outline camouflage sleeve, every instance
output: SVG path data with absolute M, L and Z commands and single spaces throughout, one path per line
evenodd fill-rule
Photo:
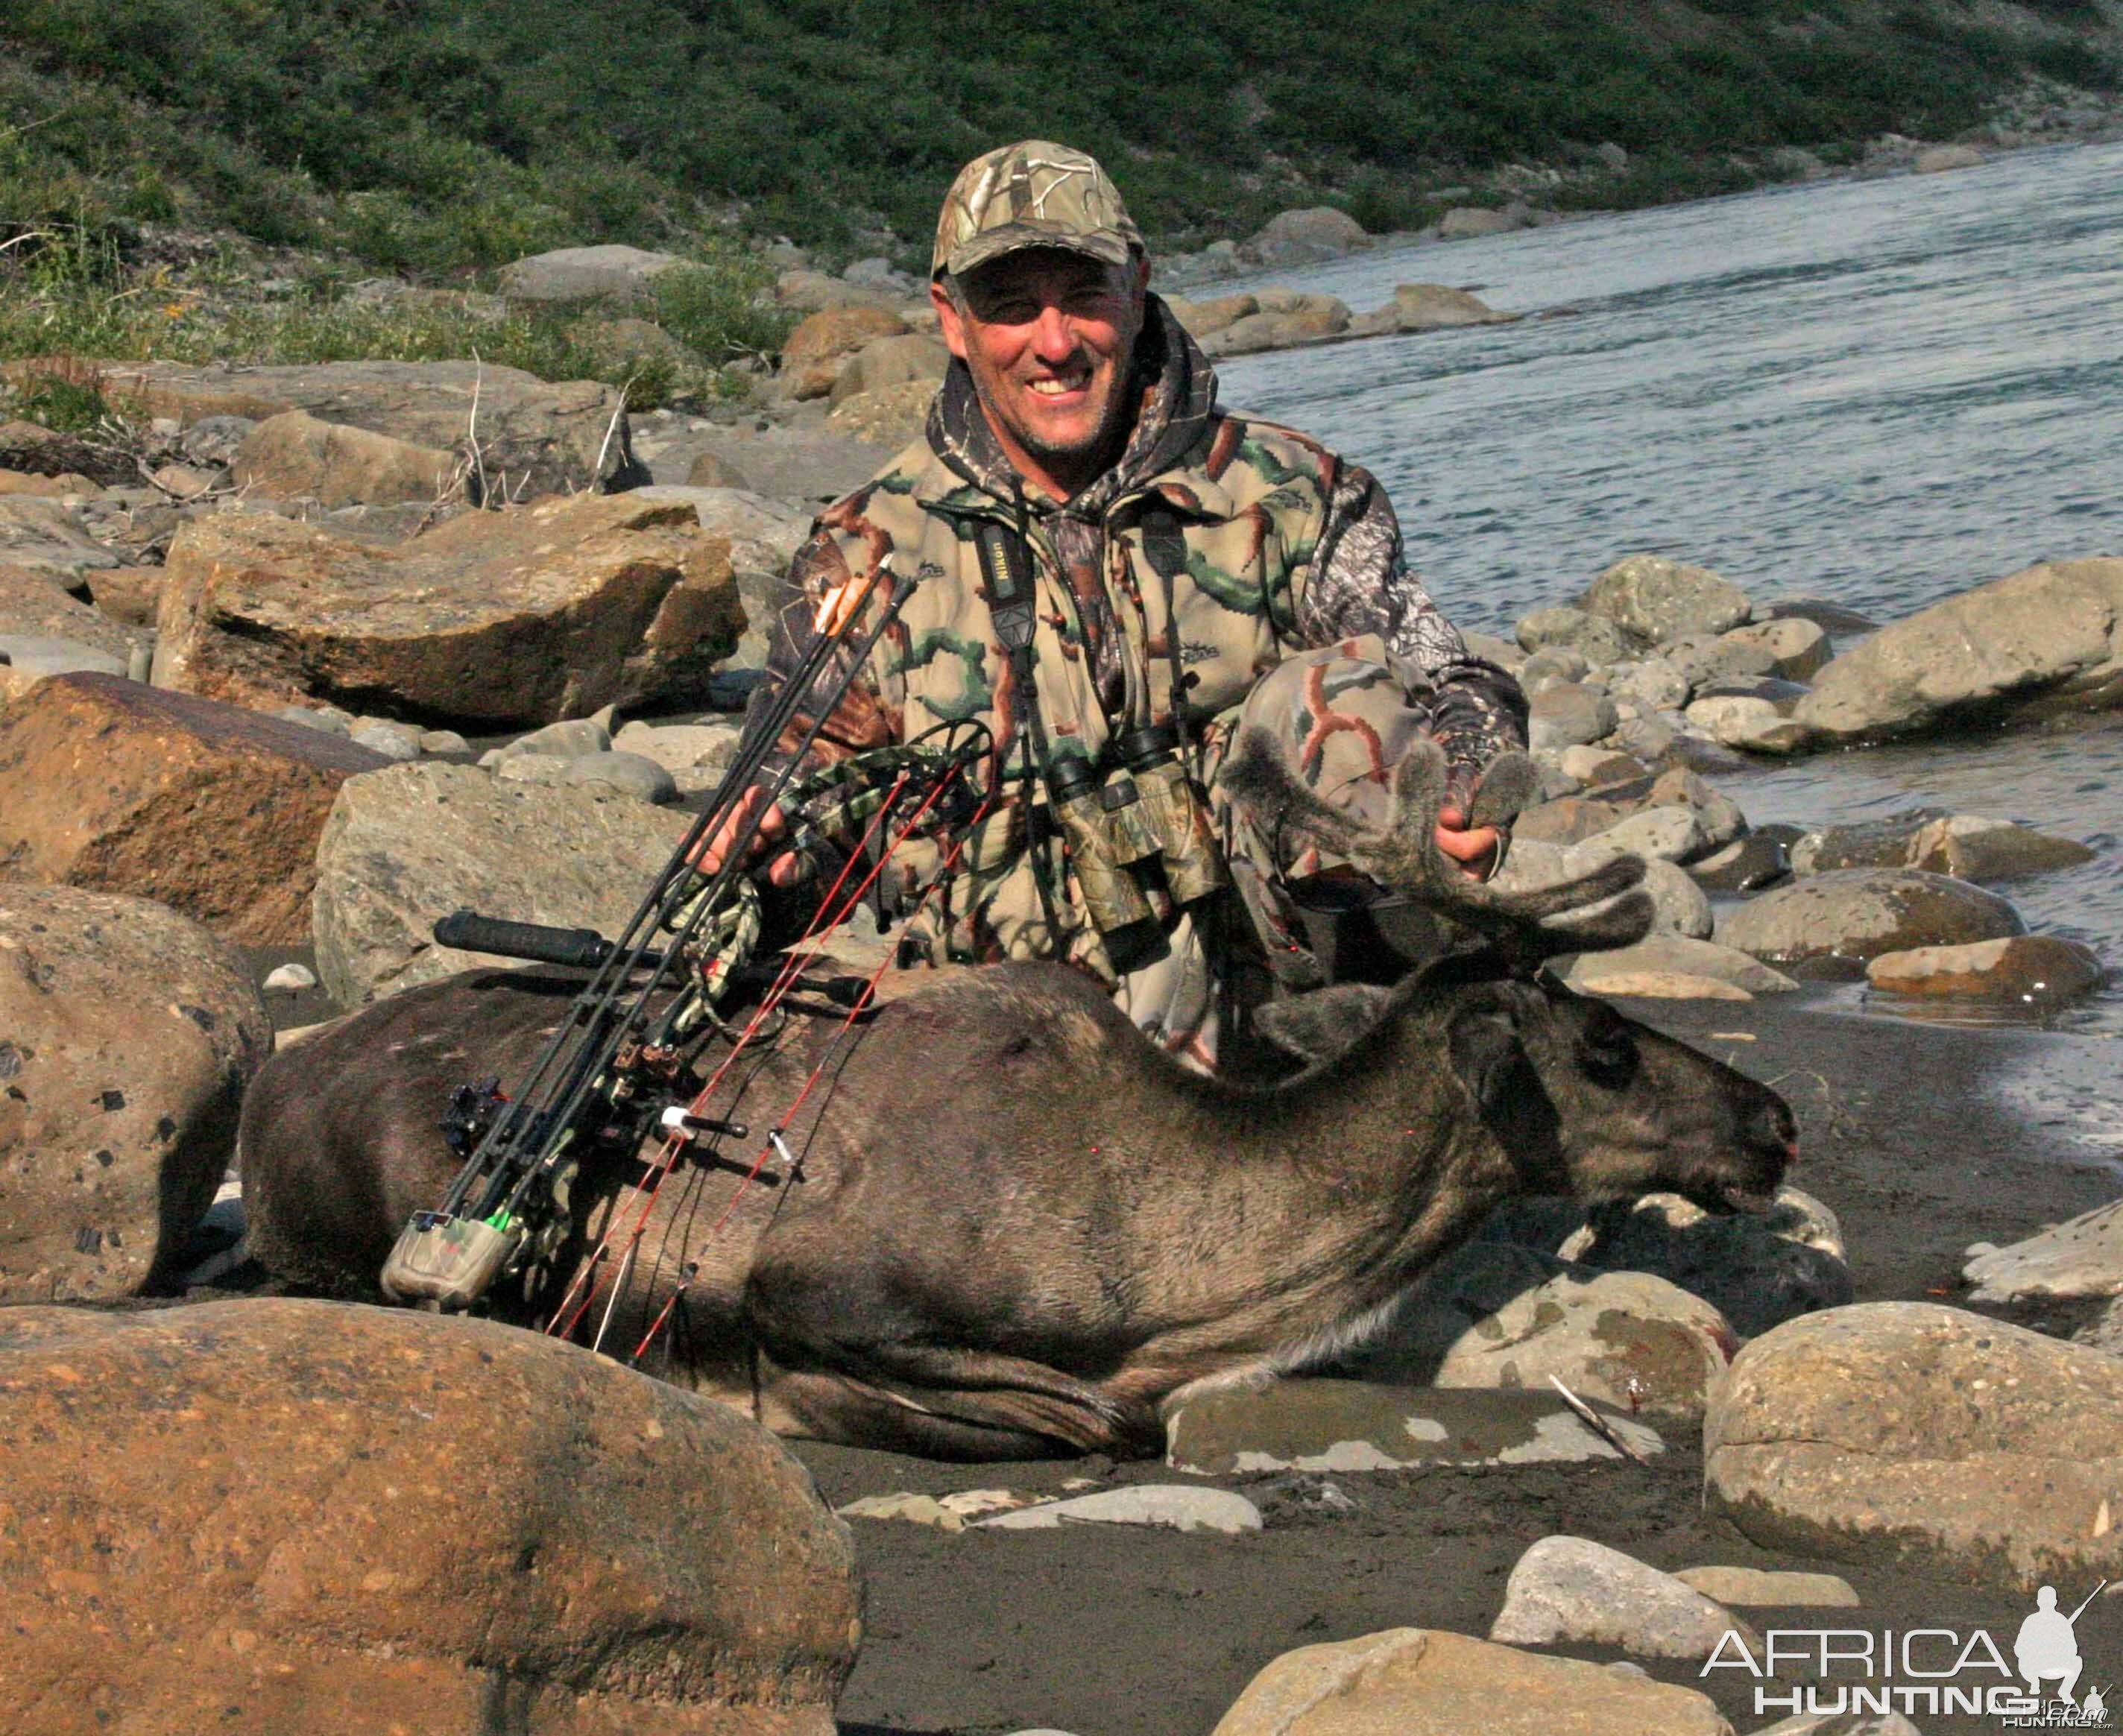
M 1406 565 L 1397 515 L 1376 479 L 1359 466 L 1338 465 L 1307 580 L 1296 601 L 1298 638 L 1308 649 L 1358 634 L 1378 634 L 1393 653 L 1416 664 L 1432 684 L 1433 729 L 1463 789 L 1498 753 L 1526 746 L 1526 700 L 1517 682 L 1507 671 L 1470 653 L 1459 632 L 1436 606 L 1419 578 Z

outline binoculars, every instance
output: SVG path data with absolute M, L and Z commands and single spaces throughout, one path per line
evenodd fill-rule
M 1145 873 L 1159 871 L 1174 902 L 1184 905 L 1207 897 L 1229 882 L 1206 802 L 1180 759 L 1177 728 L 1168 723 L 1132 732 L 1111 744 L 1119 770 L 1105 774 L 1080 756 L 1064 758 L 1047 775 L 1049 799 L 1092 923 L 1104 935 L 1151 920 L 1155 914 L 1146 894 Z

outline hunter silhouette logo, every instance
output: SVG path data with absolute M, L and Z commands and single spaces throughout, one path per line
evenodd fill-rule
M 1924 1627 L 1906 1629 L 1771 1630 L 1760 1640 L 1759 1656 L 1740 1633 L 1727 1632 L 1701 1671 L 1738 1668 L 1756 1678 L 1754 1711 L 1808 1715 L 1988 1715 L 2006 1729 L 2105 1729 L 2115 1727 L 2107 1695 L 2097 1685 L 2076 1693 L 2088 1661 L 2082 1655 L 2079 1619 L 2110 1583 L 2105 1579 L 2067 1613 L 2060 1610 L 2055 1587 L 2040 1587 L 2034 1611 L 2021 1622 L 2011 1642 L 2011 1662 L 1989 1631 Z

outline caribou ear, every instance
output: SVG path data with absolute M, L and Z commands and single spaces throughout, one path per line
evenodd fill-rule
M 1516 1008 L 1510 1000 L 1501 997 L 1463 1006 L 1454 1015 L 1448 1031 L 1448 1049 L 1453 1071 L 1487 1118 L 1509 1107 L 1528 1064 L 1520 1036 Z
M 1344 1052 L 1375 1025 L 1391 990 L 1361 982 L 1332 985 L 1291 998 L 1268 1002 L 1253 1014 L 1254 1030 L 1277 1048 L 1306 1062 L 1321 1062 Z

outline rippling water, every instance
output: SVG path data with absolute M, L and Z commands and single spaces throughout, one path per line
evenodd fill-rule
M 1886 620 L 2041 559 L 2123 552 L 2123 145 L 2024 152 L 1948 175 L 1794 187 L 1440 246 L 1365 255 L 1275 279 L 1375 307 L 1401 282 L 1448 281 L 1528 317 L 1514 325 L 1361 342 L 1221 363 L 1226 400 L 1298 425 L 1377 471 L 1394 494 L 1413 558 L 1456 621 L 1500 631 L 1530 609 L 1567 599 L 1620 554 L 1648 549 L 1713 566 L 1758 598 L 1820 595 Z M 2123 723 L 2104 720 L 2072 728 L 1825 756 L 1732 782 L 1755 821 L 1871 817 L 1921 802 L 2013 817 L 2088 841 L 2102 854 L 2093 865 L 2006 887 L 2035 925 L 2091 939 L 2123 968 Z M 2123 1032 L 2123 996 L 2113 994 L 2078 1027 Z

